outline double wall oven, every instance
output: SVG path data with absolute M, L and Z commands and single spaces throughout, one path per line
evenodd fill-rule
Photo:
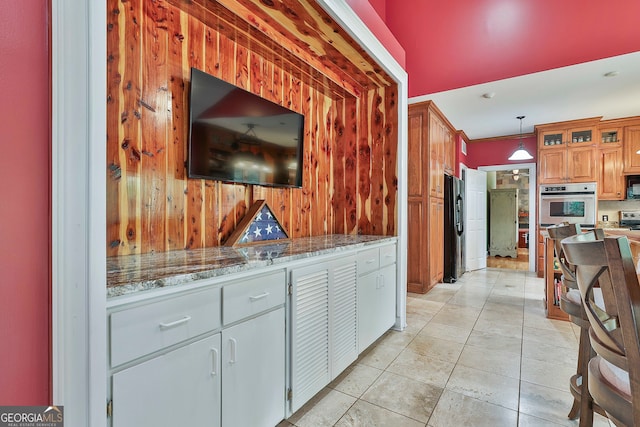
M 539 222 L 541 227 L 546 227 L 563 222 L 575 223 L 580 225 L 585 228 L 594 228 L 596 221 L 597 201 L 596 182 L 591 183 L 576 183 L 546 184 L 540 186 L 540 199 Z

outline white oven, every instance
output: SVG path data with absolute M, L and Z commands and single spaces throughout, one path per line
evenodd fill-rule
M 583 227 L 591 228 L 595 227 L 597 206 L 596 183 L 564 183 L 562 184 L 546 184 L 540 186 L 540 201 L 539 220 L 540 226 L 545 227 L 563 222 L 575 223 L 579 224 Z

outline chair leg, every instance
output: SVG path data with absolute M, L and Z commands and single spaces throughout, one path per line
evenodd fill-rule
M 580 337 L 579 350 L 578 370 L 580 371 L 582 378 L 580 405 L 580 418 L 579 427 L 591 427 L 593 424 L 593 400 L 588 388 L 588 364 L 591 358 L 595 355 L 591 347 L 589 335 L 589 331 L 585 329 L 581 329 Z
M 572 407 L 568 415 L 569 420 L 573 420 L 575 419 L 580 415 L 581 403 L 578 399 L 574 399 Z

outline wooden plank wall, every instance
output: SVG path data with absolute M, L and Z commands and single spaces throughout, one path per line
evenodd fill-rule
M 162 0 L 107 0 L 108 13 L 107 68 L 107 248 L 109 256 L 217 246 L 223 244 L 254 200 L 265 199 L 293 237 L 333 234 L 359 234 L 395 235 L 397 228 L 397 128 L 396 87 L 374 87 L 357 98 L 351 95 L 330 96 L 326 87 L 318 87 L 317 79 L 290 67 L 275 53 L 261 56 L 239 41 L 231 38 Z M 193 66 L 306 115 L 303 189 L 285 189 L 227 184 L 214 181 L 187 179 L 185 167 L 188 132 L 188 95 L 190 70 Z

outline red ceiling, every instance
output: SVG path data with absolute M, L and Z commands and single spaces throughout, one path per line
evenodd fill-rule
M 406 68 L 409 75 L 409 97 L 443 91 L 623 54 L 640 50 L 640 0 L 444 0 L 368 0 L 406 51 Z

